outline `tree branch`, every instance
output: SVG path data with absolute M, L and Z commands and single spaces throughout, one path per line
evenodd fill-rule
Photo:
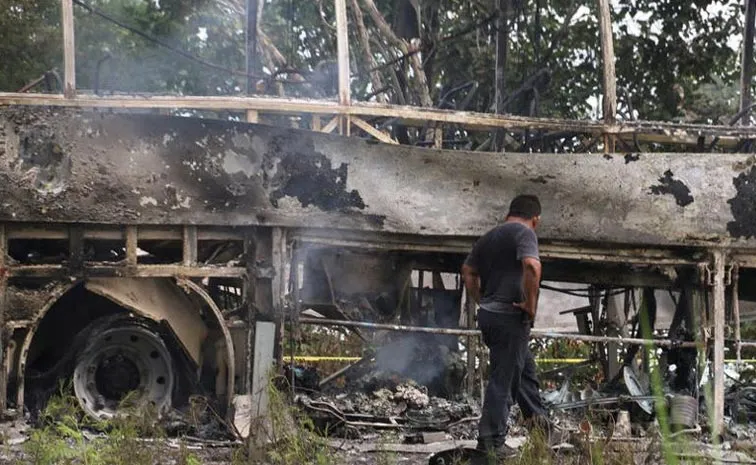
M 383 35 L 398 48 L 405 55 L 409 53 L 408 43 L 404 40 L 396 36 L 391 27 L 387 22 L 382 14 L 378 9 L 373 0 L 362 0 L 366 7 L 371 18 Z
M 403 55 L 409 55 L 411 47 L 413 52 L 420 49 L 420 42 L 413 43 L 412 47 L 404 40 L 396 36 L 392 29 L 376 6 L 373 0 L 362 0 L 366 7 L 371 18 L 381 32 L 391 43 L 400 50 Z M 410 62 L 413 72 L 415 78 L 411 81 L 420 101 L 420 105 L 424 107 L 433 107 L 433 103 L 431 98 L 426 76 L 423 67 L 422 59 L 419 53 L 413 53 L 410 57 Z
M 366 67 L 371 70 L 377 68 L 377 65 L 370 46 L 369 36 L 364 23 L 364 18 L 358 0 L 352 0 L 352 11 L 354 15 L 357 28 L 357 33 L 363 52 Z M 377 70 L 370 72 L 371 83 L 374 91 L 385 88 L 380 74 Z M 387 103 L 388 99 L 386 93 L 380 93 L 375 96 L 381 103 Z

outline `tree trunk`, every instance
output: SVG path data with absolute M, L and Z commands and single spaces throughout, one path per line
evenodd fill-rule
M 506 97 L 506 70 L 509 27 L 509 22 L 510 0 L 498 0 L 497 8 L 498 12 L 496 39 L 495 89 L 495 113 L 500 114 L 504 113 L 504 105 Z M 502 151 L 504 143 L 504 130 L 498 130 L 493 135 L 493 151 Z

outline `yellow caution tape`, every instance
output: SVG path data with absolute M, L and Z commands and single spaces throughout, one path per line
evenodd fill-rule
M 360 360 L 363 357 L 347 356 L 314 356 L 299 355 L 294 356 L 294 360 L 300 362 L 311 362 L 315 363 L 322 362 L 352 362 Z M 576 364 L 585 362 L 589 359 L 574 358 L 538 358 L 534 362 L 541 364 Z M 743 359 L 741 363 L 756 364 L 756 359 Z M 736 359 L 726 359 L 725 363 L 736 363 Z M 291 360 L 291 356 L 289 355 L 284 356 L 284 360 Z
M 294 356 L 294 361 L 311 362 L 317 362 L 340 361 L 357 361 L 361 359 L 361 357 L 337 356 Z M 283 360 L 290 360 L 292 356 L 285 356 Z

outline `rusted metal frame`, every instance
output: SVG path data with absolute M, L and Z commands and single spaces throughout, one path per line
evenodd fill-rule
M 476 341 L 476 337 L 472 335 L 468 335 L 466 339 L 467 358 L 466 362 L 467 386 L 467 392 L 471 397 L 475 388 L 475 364 L 477 352 Z M 475 304 L 469 294 L 465 293 L 466 297 L 465 301 L 467 321 L 467 327 L 469 331 L 475 328 Z
M 225 319 L 221 310 L 216 303 L 203 287 L 188 279 L 178 277 L 177 282 L 179 286 L 186 288 L 195 293 L 207 304 L 216 320 L 223 335 L 226 348 L 225 354 L 227 367 L 226 392 L 227 397 L 226 401 L 227 420 L 232 419 L 231 414 L 231 408 L 235 391 L 236 366 L 235 361 L 235 349 L 230 331 L 225 323 Z
M 183 266 L 188 267 L 196 265 L 198 261 L 198 243 L 197 226 L 186 225 L 183 227 L 182 248 L 182 256 Z
M 7 373 L 5 366 L 8 364 L 6 348 L 8 344 L 6 340 L 6 324 L 7 302 L 8 275 L 6 267 L 7 241 L 6 228 L 5 224 L 0 223 L 0 414 L 4 413 L 6 408 L 7 390 Z
M 44 224 L 30 223 L 6 223 L 7 239 L 50 239 L 67 240 L 69 236 L 69 225 L 57 223 Z M 138 225 L 139 240 L 183 240 L 183 230 L 181 226 L 172 226 Z M 244 241 L 244 235 L 233 227 L 197 227 L 197 240 L 219 240 Z M 85 225 L 83 231 L 83 238 L 89 240 L 123 240 L 123 226 L 114 225 L 110 226 L 101 225 L 97 226 Z M 135 225 L 128 225 L 127 227 L 138 227 Z
M 437 328 L 375 323 L 303 317 L 298 320 L 302 324 L 328 326 L 335 326 L 356 327 L 379 330 L 422 333 L 480 337 L 480 331 L 469 329 Z M 535 330 L 531 330 L 531 336 L 537 338 L 564 339 L 587 342 L 614 342 L 622 344 L 641 345 L 653 345 L 665 347 L 677 347 L 690 348 L 699 346 L 697 342 L 662 339 L 649 339 L 595 336 Z
M 335 237 L 326 232 L 306 230 L 293 230 L 293 236 L 304 243 L 327 246 L 359 248 L 364 250 L 389 251 L 403 251 L 459 253 L 467 253 L 474 243 L 474 238 L 469 239 L 395 235 L 373 235 L 365 232 L 361 236 L 351 235 L 345 231 L 342 237 Z M 624 249 L 615 247 L 603 249 L 585 247 L 577 245 L 572 247 L 563 245 L 555 246 L 544 242 L 539 248 L 543 259 L 559 259 L 583 261 L 644 265 L 691 266 L 698 265 L 701 260 L 691 257 L 678 257 L 668 249 Z
M 68 269 L 71 274 L 79 274 L 84 267 L 85 260 L 84 253 L 84 241 L 83 228 L 78 225 L 69 226 L 68 235 L 69 250 L 68 259 Z
M 139 265 L 133 266 L 98 264 L 86 264 L 80 270 L 72 272 L 67 266 L 57 265 L 12 265 L 7 267 L 7 277 L 24 278 L 40 278 L 63 279 L 82 277 L 170 277 L 176 276 L 201 278 L 206 277 L 233 278 L 242 278 L 247 275 L 246 269 L 239 267 L 189 266 L 177 265 Z
M 252 395 L 252 374 L 254 346 L 254 326 L 252 322 L 256 320 L 257 308 L 255 298 L 255 251 L 256 245 L 253 230 L 250 229 L 245 232 L 245 239 L 243 245 L 243 251 L 244 261 L 246 265 L 246 275 L 243 280 L 243 285 L 242 289 L 243 297 L 243 301 L 247 308 L 246 320 L 247 328 L 247 332 L 245 356 L 245 367 L 244 394 L 248 395 Z
M 25 389 L 25 376 L 26 362 L 30 347 L 41 321 L 53 305 L 64 295 L 76 286 L 80 284 L 81 280 L 68 281 L 68 284 L 58 286 L 50 293 L 49 297 L 45 303 L 34 316 L 31 324 L 28 328 L 22 344 L 19 350 L 18 369 L 16 379 L 18 387 L 16 393 L 16 406 L 17 414 L 22 415 L 24 411 Z
M 286 231 L 284 228 L 272 228 L 271 235 L 271 265 L 273 269 L 273 275 L 270 282 L 272 297 L 272 309 L 274 321 L 277 329 L 277 337 L 276 348 L 274 354 L 275 359 L 281 367 L 284 351 L 283 347 L 284 337 L 284 300 L 286 293 L 286 264 L 290 261 L 288 255 Z
M 724 372 L 724 355 L 725 305 L 725 253 L 721 250 L 713 250 L 712 255 L 712 276 L 713 308 L 714 330 L 713 359 L 713 372 L 714 376 L 713 391 L 712 436 L 714 442 L 718 442 L 719 438 L 724 426 L 724 405 L 725 395 Z
M 125 239 L 126 265 L 132 267 L 137 266 L 138 262 L 138 230 L 136 226 L 127 226 L 125 230 Z
M 76 95 L 75 56 L 74 19 L 73 4 L 73 0 L 61 0 L 61 22 L 63 34 L 64 70 L 64 94 L 66 98 L 74 98 Z
M 736 360 L 739 365 L 742 361 L 741 352 L 742 347 L 740 314 L 739 301 L 739 275 L 740 273 L 739 266 L 735 264 L 732 271 L 732 294 L 733 316 L 734 334 L 735 340 Z
M 251 285 L 253 306 L 255 313 L 255 320 L 278 322 L 277 310 L 281 309 L 280 277 L 276 278 L 279 271 L 281 257 L 274 241 L 280 242 L 282 233 L 280 228 L 257 228 L 252 231 L 248 248 L 253 255 L 248 258 L 248 265 L 253 281 Z M 283 353 L 277 345 L 275 358 L 280 364 Z
M 289 323 L 290 354 L 291 378 L 290 383 L 293 393 L 295 386 L 295 373 L 293 368 L 295 365 L 295 343 L 299 333 L 299 329 L 298 320 L 301 313 L 301 285 L 299 277 L 299 269 L 300 259 L 296 244 L 292 243 L 291 248 L 289 275 L 289 287 L 293 300 L 290 310 Z

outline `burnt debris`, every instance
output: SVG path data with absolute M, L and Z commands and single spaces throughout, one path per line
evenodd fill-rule
M 624 156 L 625 164 L 627 164 L 640 160 L 640 154 L 625 154 Z
M 281 187 L 271 192 L 270 201 L 276 208 L 280 199 L 286 196 L 296 197 L 304 207 L 312 205 L 326 211 L 344 211 L 353 208 L 364 209 L 366 205 L 357 190 L 347 191 L 348 166 L 343 162 L 338 168 L 331 168 L 331 162 L 325 155 L 309 156 L 305 157 L 294 153 L 288 153 L 281 158 L 280 167 L 286 175 L 286 179 Z
M 652 186 L 650 188 L 651 193 L 655 195 L 672 195 L 679 206 L 684 207 L 693 203 L 694 199 L 688 187 L 682 181 L 675 179 L 672 170 L 666 170 L 664 176 L 659 178 L 660 185 Z
M 734 220 L 727 223 L 727 230 L 732 237 L 747 238 L 756 236 L 756 167 L 752 167 L 750 171 L 742 173 L 732 180 L 737 192 L 736 196 L 726 202 L 730 205 Z

